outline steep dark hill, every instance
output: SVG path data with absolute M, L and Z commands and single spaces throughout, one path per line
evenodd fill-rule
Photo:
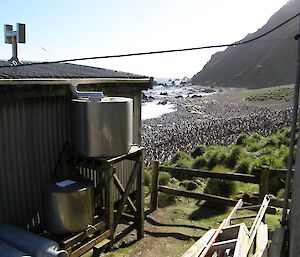
M 258 40 L 248 44 L 234 47 L 228 47 L 225 51 L 214 54 L 202 70 L 193 76 L 192 83 L 210 86 L 239 87 L 256 88 L 287 84 L 293 83 L 295 79 L 297 44 L 293 38 L 298 32 L 300 18 L 297 17 L 282 27 L 268 35 Z M 242 41 L 256 37 L 275 27 L 287 19 L 300 12 L 300 0 L 291 0 L 271 17 L 267 23 L 255 33 L 248 34 Z

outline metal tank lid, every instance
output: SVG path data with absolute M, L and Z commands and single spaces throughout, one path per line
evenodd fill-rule
M 43 184 L 43 189 L 44 191 L 57 192 L 65 192 L 63 193 L 69 192 L 80 191 L 84 191 L 93 186 L 93 184 L 90 180 L 84 179 L 64 179 L 60 180 L 48 181 L 47 182 Z

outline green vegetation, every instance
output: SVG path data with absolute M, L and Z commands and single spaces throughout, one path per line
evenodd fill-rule
M 290 128 L 282 128 L 269 137 L 265 137 L 257 133 L 249 134 L 242 133 L 233 144 L 226 146 L 221 146 L 215 145 L 211 146 L 199 145 L 192 150 L 190 154 L 180 151 L 177 152 L 168 165 L 176 167 L 189 168 L 222 172 L 234 172 L 247 174 L 251 174 L 255 168 L 263 166 L 269 166 L 270 168 L 279 169 L 286 168 L 289 154 L 289 146 Z M 184 174 L 180 174 L 173 179 L 170 174 L 160 172 L 159 184 L 166 185 L 171 181 L 174 187 L 182 187 L 188 190 L 194 190 L 227 197 L 232 196 L 239 191 L 247 192 L 245 184 L 241 188 L 238 182 L 227 181 L 218 179 L 206 179 L 200 183 L 202 185 L 194 187 L 196 181 L 190 181 Z M 282 183 L 277 183 L 274 178 L 274 184 L 270 193 L 282 195 L 281 189 L 283 185 Z M 145 184 L 148 184 L 149 179 L 146 171 L 145 178 Z M 252 186 L 248 183 L 248 189 L 252 190 Z
M 254 133 L 250 135 L 246 134 L 241 134 L 237 139 L 235 143 L 228 146 L 211 146 L 204 148 L 202 146 L 203 153 L 188 163 L 190 159 L 186 159 L 186 165 L 198 169 L 204 169 L 213 170 L 215 166 L 223 166 L 223 170 L 227 168 L 239 173 L 251 173 L 253 169 L 264 165 L 269 166 L 276 169 L 281 168 L 286 168 L 289 152 L 289 144 L 290 128 L 282 128 L 272 135 L 268 137 L 264 137 L 258 133 Z
M 207 160 L 205 156 L 200 156 L 196 157 L 192 164 L 192 168 L 195 169 L 200 169 L 204 167 L 207 167 Z
M 247 134 L 242 134 L 237 138 L 235 142 L 228 146 L 210 145 L 212 146 L 199 145 L 189 153 L 178 151 L 168 163 L 163 165 L 168 166 L 189 168 L 219 172 L 253 173 L 254 169 L 266 165 L 272 168 L 286 168 L 289 152 L 290 128 L 282 128 L 271 136 L 265 137 L 257 133 Z M 231 207 L 207 201 L 190 199 L 185 199 L 169 194 L 158 192 L 158 203 L 160 214 L 156 217 L 164 217 L 171 224 L 188 224 L 197 225 L 206 228 L 217 228 L 222 220 L 227 217 Z M 259 189 L 259 184 L 246 183 L 222 179 L 191 177 L 183 172 L 178 173 L 171 175 L 166 172 L 159 172 L 159 184 L 169 186 L 177 189 L 210 194 L 217 195 L 234 199 L 242 199 L 246 202 L 251 202 L 257 200 Z M 284 198 L 284 181 L 279 173 L 271 172 L 269 179 L 269 192 L 280 198 Z M 280 210 L 274 215 L 266 214 L 266 222 L 272 232 L 279 225 L 280 215 Z M 145 172 L 146 198 L 146 205 L 148 205 L 150 197 L 151 171 L 151 166 Z M 248 210 L 244 210 L 239 214 L 244 215 L 252 215 L 256 213 Z M 245 225 L 249 225 L 254 221 L 248 218 Z M 133 246 L 130 251 L 136 251 Z M 121 255 L 126 251 L 120 250 Z M 175 228 L 171 226 L 167 229 Z M 162 227 L 166 229 L 167 225 Z
M 182 151 L 178 151 L 173 157 L 171 160 L 171 165 L 176 166 L 174 167 L 186 168 L 190 168 L 192 157 L 188 154 Z
M 144 175 L 144 185 L 146 186 L 150 186 L 151 182 L 151 166 L 148 170 L 147 168 Z
M 160 172 L 159 175 L 158 180 L 160 185 L 166 185 L 170 182 L 171 176 L 169 173 L 165 172 Z
M 287 86 L 282 86 L 253 90 L 246 91 L 248 96 L 245 99 L 249 101 L 260 101 L 275 100 L 288 101 L 292 100 L 293 96 L 293 87 L 289 85 Z
M 233 144 L 227 146 L 211 145 L 212 146 L 199 145 L 189 153 L 178 151 L 171 160 L 171 161 L 164 165 L 168 166 L 208 170 L 212 172 L 232 172 L 248 174 L 253 173 L 255 168 L 259 168 L 265 165 L 275 169 L 281 169 L 286 168 L 289 154 L 290 128 L 281 128 L 271 136 L 265 137 L 257 133 L 249 134 L 242 133 Z M 192 178 L 183 172 L 171 175 L 166 172 L 159 172 L 159 184 L 173 187 L 178 189 L 210 194 L 237 199 L 243 198 L 246 202 L 253 197 L 256 197 L 259 191 L 259 185 L 256 184 L 210 178 Z M 271 174 L 269 180 L 269 192 L 280 198 L 284 197 L 284 181 L 275 173 Z M 204 215 L 203 213 L 210 214 L 209 210 L 216 210 L 214 203 L 199 201 L 197 204 L 199 209 L 190 214 L 190 219 L 198 219 Z M 176 201 L 176 197 L 166 194 L 160 193 L 159 196 L 160 207 L 170 206 Z M 151 167 L 145 171 L 145 186 L 149 187 L 151 183 Z M 227 212 L 218 206 L 218 210 L 222 209 L 222 213 L 217 213 L 214 215 L 222 215 Z M 205 218 L 215 220 L 213 217 L 202 217 Z
M 191 157 L 194 158 L 201 156 L 205 153 L 206 146 L 204 145 L 200 145 L 198 146 L 194 149 L 193 150 L 191 153 Z

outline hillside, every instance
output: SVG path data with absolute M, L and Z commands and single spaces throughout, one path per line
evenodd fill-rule
M 293 83 L 295 79 L 295 75 L 297 47 L 296 41 L 292 39 L 298 32 L 299 18 L 295 18 L 287 24 L 270 34 L 252 43 L 234 47 L 229 47 L 224 51 L 215 53 L 201 71 L 194 75 L 192 79 L 192 84 L 199 84 L 209 86 L 256 88 L 288 84 Z M 260 35 L 269 30 L 275 27 L 287 19 L 300 12 L 300 0 L 291 0 L 271 17 L 267 23 L 255 33 L 249 34 L 241 41 L 247 40 Z

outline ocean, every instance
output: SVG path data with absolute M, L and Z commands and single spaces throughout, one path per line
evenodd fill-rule
M 147 99 L 143 101 L 142 106 L 142 120 L 159 117 L 165 114 L 170 113 L 176 111 L 176 105 L 172 103 L 168 100 L 173 99 L 173 100 L 177 97 L 182 97 L 184 98 L 198 96 L 203 96 L 211 94 L 211 93 L 202 92 L 203 88 L 192 86 L 164 86 L 160 85 L 153 88 L 143 92 Z M 160 103 L 164 102 L 164 104 Z

